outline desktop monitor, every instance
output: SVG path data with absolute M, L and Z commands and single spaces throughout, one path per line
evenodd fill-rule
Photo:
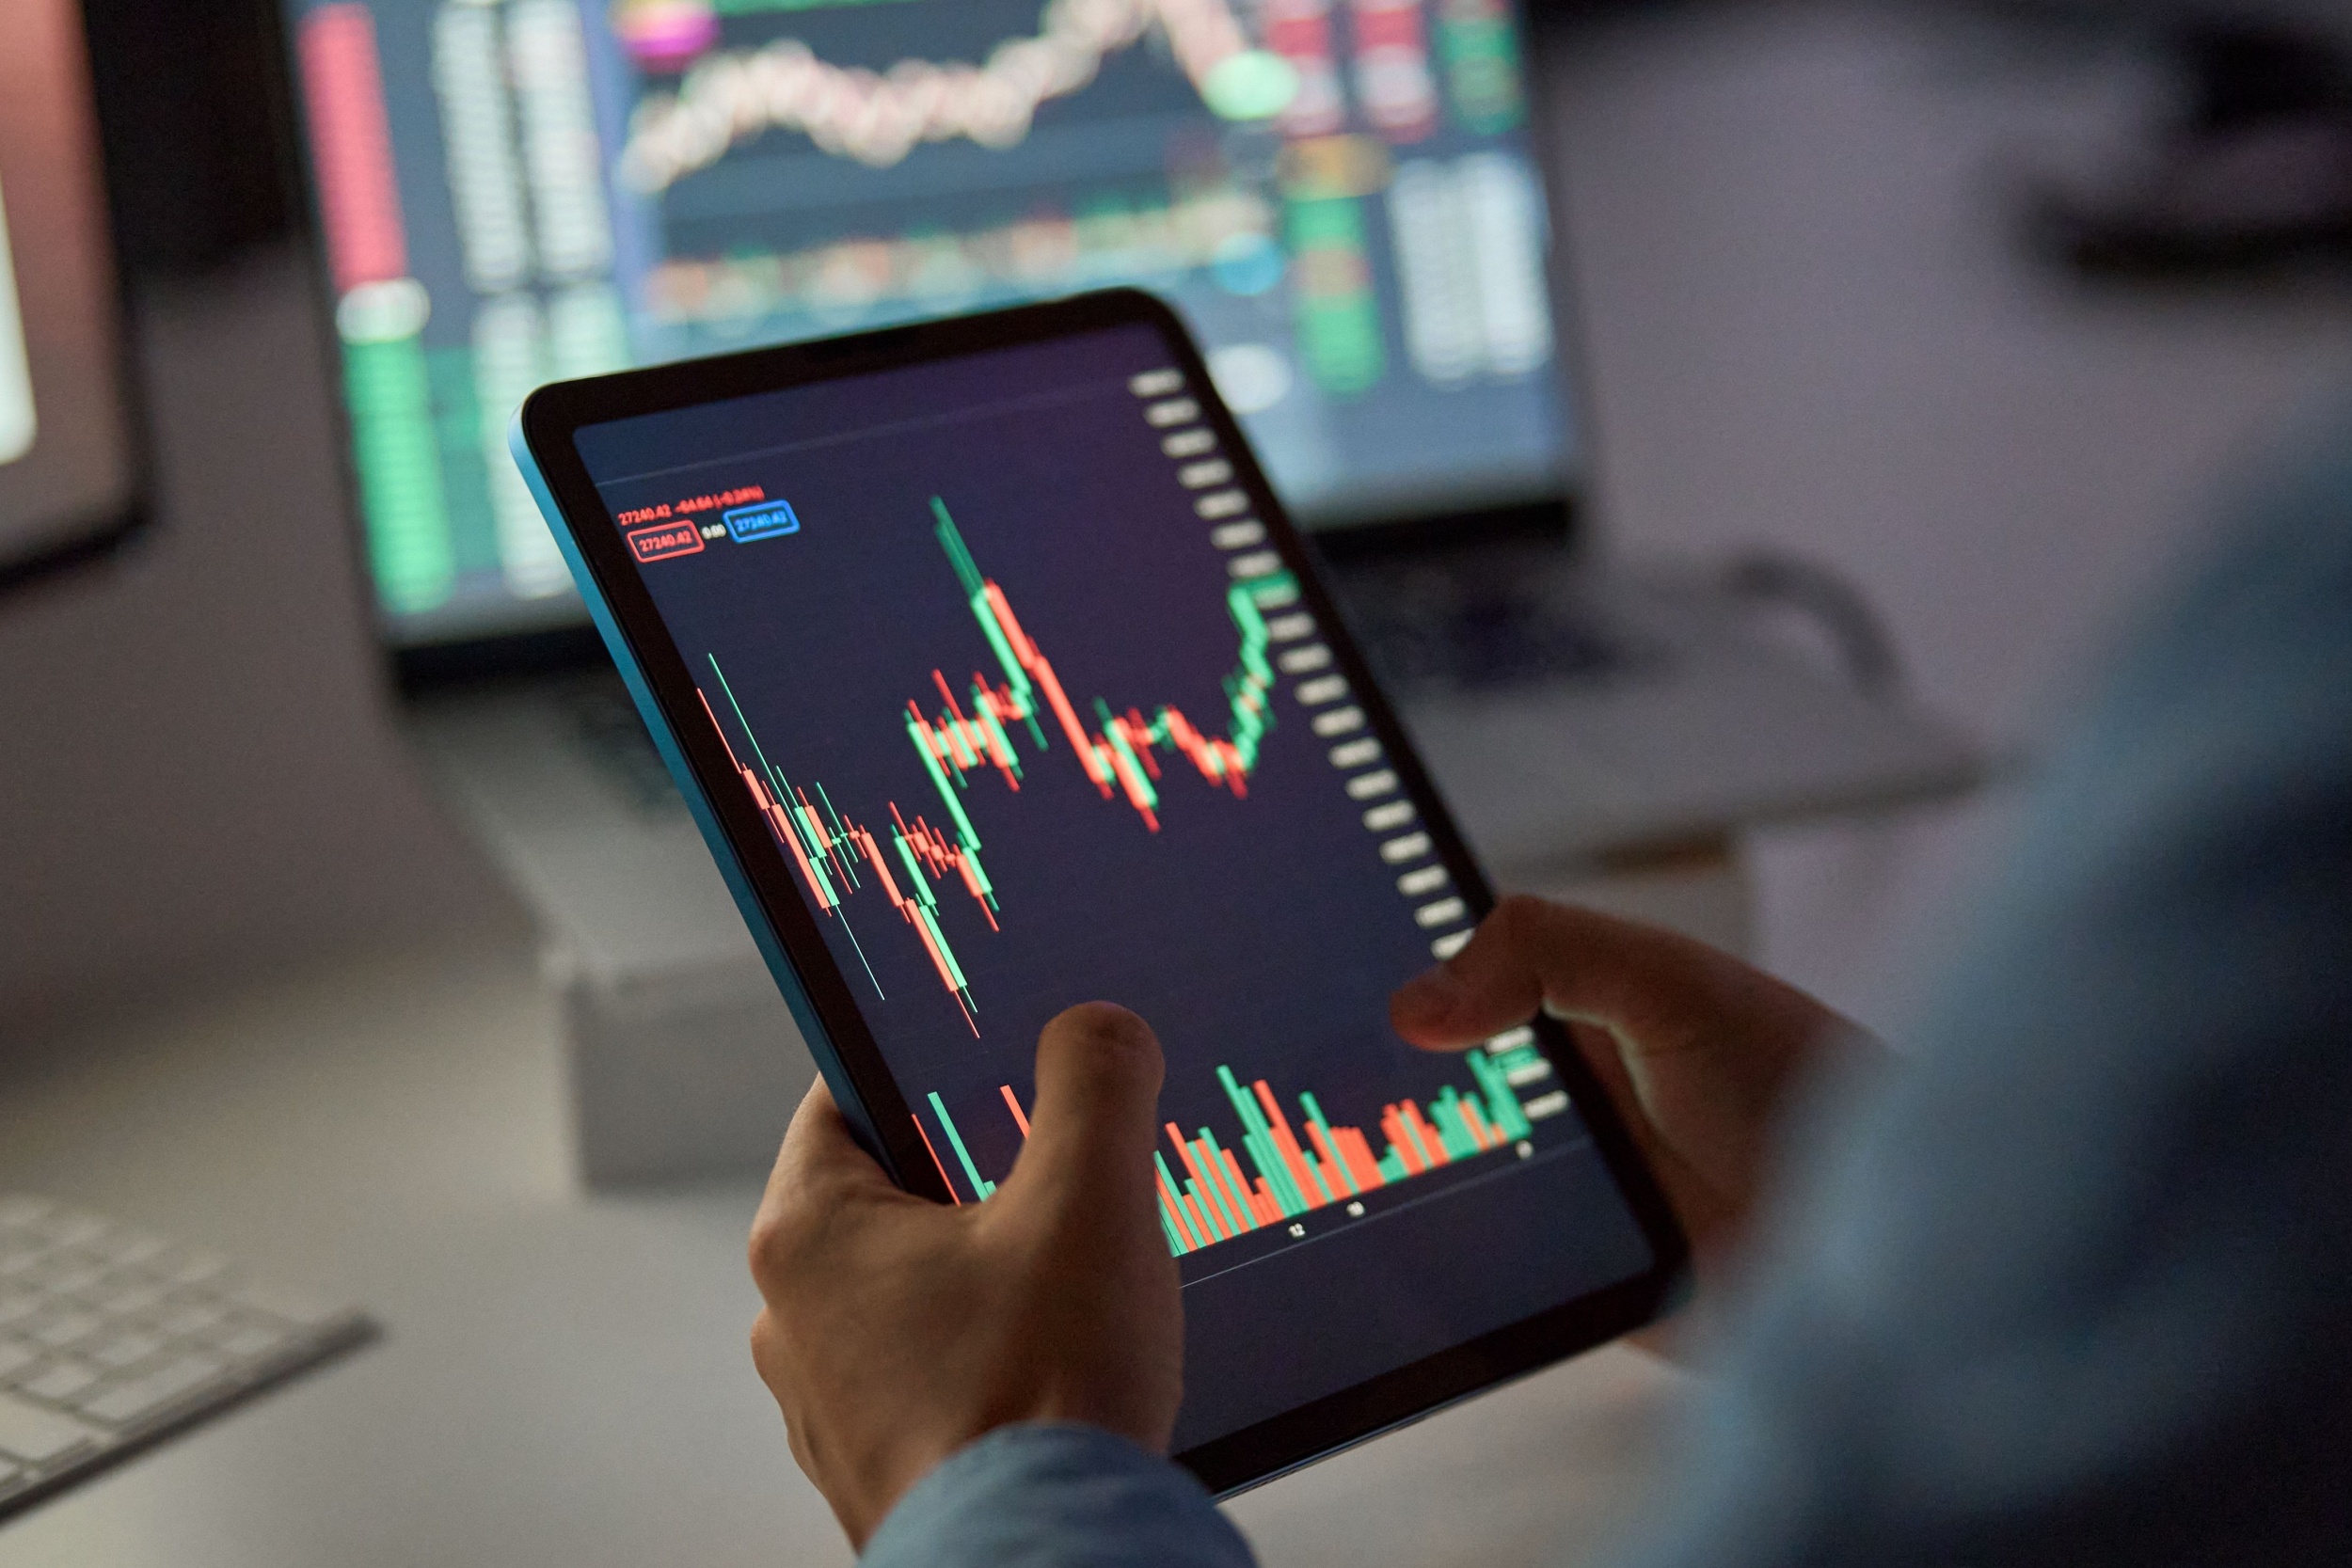
M 1511 0 L 286 0 L 287 27 L 339 341 L 354 473 L 381 625 L 403 651 L 503 638 L 582 621 L 563 561 L 503 447 L 508 416 L 539 382 L 1128 283 L 1156 291 L 1184 317 L 1291 508 L 1309 526 L 1339 526 L 1559 501 L 1575 463 L 1551 320 L 1545 193 L 1533 153 L 1523 32 Z
M 122 315 L 82 11 L 77 0 L 10 0 L 0 11 L 0 586 L 118 538 L 136 515 L 138 470 L 125 362 Z

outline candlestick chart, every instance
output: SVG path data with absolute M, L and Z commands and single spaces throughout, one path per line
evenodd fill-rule
M 1206 786 L 1244 800 L 1274 718 L 1268 629 L 1262 611 L 1296 598 L 1296 583 L 1279 572 L 1230 587 L 1224 604 L 1237 639 L 1235 663 L 1221 683 L 1226 705 L 1220 722 L 1206 730 L 1173 704 L 1119 708 L 1096 696 L 1082 715 L 1049 657 L 1025 626 L 1006 590 L 980 569 L 942 498 L 930 500 L 936 538 L 995 673 L 975 669 L 960 694 L 940 665 L 929 672 L 928 690 L 905 703 L 892 721 L 904 731 L 940 810 L 941 823 L 886 799 L 883 815 L 863 818 L 838 810 L 819 779 L 799 781 L 765 748 L 714 653 L 705 655 L 710 684 L 697 683 L 704 708 L 745 789 L 822 916 L 838 924 L 880 996 L 886 994 L 850 921 L 850 900 L 874 887 L 908 928 L 977 1037 L 978 1006 L 941 913 L 940 891 L 971 900 L 992 932 L 1001 928 L 998 891 L 986 869 L 984 841 L 966 801 L 979 781 L 993 774 L 1008 795 L 1019 795 L 1028 769 L 1063 748 L 1100 799 L 1131 811 L 1146 833 L 1159 833 L 1163 784 L 1188 772 Z M 739 751 L 723 713 L 744 743 Z
M 1382 1105 L 1376 1127 L 1384 1142 L 1378 1153 L 1361 1127 L 1332 1123 L 1313 1092 L 1298 1093 L 1295 1127 L 1264 1078 L 1244 1085 L 1229 1066 L 1218 1066 L 1215 1075 L 1242 1132 L 1230 1145 L 1205 1125 L 1189 1135 L 1173 1120 L 1163 1128 L 1169 1148 L 1154 1154 L 1159 1216 L 1169 1247 L 1178 1257 L 1232 1240 L 1517 1144 L 1532 1132 L 1530 1117 L 1507 1080 L 1505 1069 L 1481 1051 L 1465 1056 L 1475 1084 L 1470 1093 L 1447 1085 L 1424 1106 L 1409 1097 Z M 999 1184 L 984 1176 L 940 1093 L 926 1096 L 930 1126 L 918 1110 L 913 1117 L 943 1181 L 957 1203 L 986 1202 Z M 1029 1121 L 1011 1085 L 998 1091 L 1025 1143 Z M 955 1163 L 958 1180 L 940 1152 L 943 1142 Z

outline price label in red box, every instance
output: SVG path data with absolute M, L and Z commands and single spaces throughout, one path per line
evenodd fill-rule
M 626 536 L 634 556 L 642 563 L 699 552 L 705 548 L 705 541 L 698 527 L 691 521 L 676 521 L 631 531 Z

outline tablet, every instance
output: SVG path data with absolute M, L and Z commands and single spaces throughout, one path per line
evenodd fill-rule
M 601 629 L 844 1113 L 898 1182 L 944 1203 L 985 1204 L 1023 1148 L 1038 1032 L 1068 1005 L 1107 998 L 1141 1013 L 1166 1049 L 1157 1222 L 1184 1278 L 1187 1367 L 1176 1456 L 1219 1494 L 1234 1491 L 1645 1322 L 1681 1271 L 1683 1242 L 1633 1146 L 1557 1025 L 1536 1019 L 1459 1056 L 1416 1052 L 1386 1022 L 1391 990 L 1464 943 L 1491 895 L 1177 318 L 1146 294 L 1119 290 L 1024 309 L 560 384 L 534 392 L 517 416 L 514 444 Z

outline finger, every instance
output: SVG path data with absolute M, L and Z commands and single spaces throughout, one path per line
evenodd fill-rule
M 771 1222 L 794 1202 L 819 1192 L 836 1194 L 847 1188 L 878 1193 L 897 1191 L 881 1166 L 859 1146 L 821 1075 L 803 1098 L 787 1129 L 763 1195 L 758 1223 Z
M 1402 987 L 1391 1000 L 1391 1023 L 1407 1041 L 1428 1050 L 1459 1050 L 1526 1021 L 1540 1006 L 1563 1017 L 1594 1022 L 1659 1048 L 1670 1048 L 1733 976 L 1751 973 L 1735 959 L 1677 934 L 1571 907 L 1521 896 L 1506 899 L 1484 921 L 1460 954 Z
M 1151 1152 L 1155 1133 L 1155 1113 L 1164 1067 L 1160 1046 L 1151 1028 L 1134 1013 L 1108 1004 L 1093 1003 L 1070 1008 L 1052 1021 L 1041 1035 L 1036 1062 L 1037 1097 L 1029 1137 L 1013 1174 L 1025 1190 L 1071 1198 L 1124 1217 L 1136 1209 L 1150 1210 L 1155 1198 Z

